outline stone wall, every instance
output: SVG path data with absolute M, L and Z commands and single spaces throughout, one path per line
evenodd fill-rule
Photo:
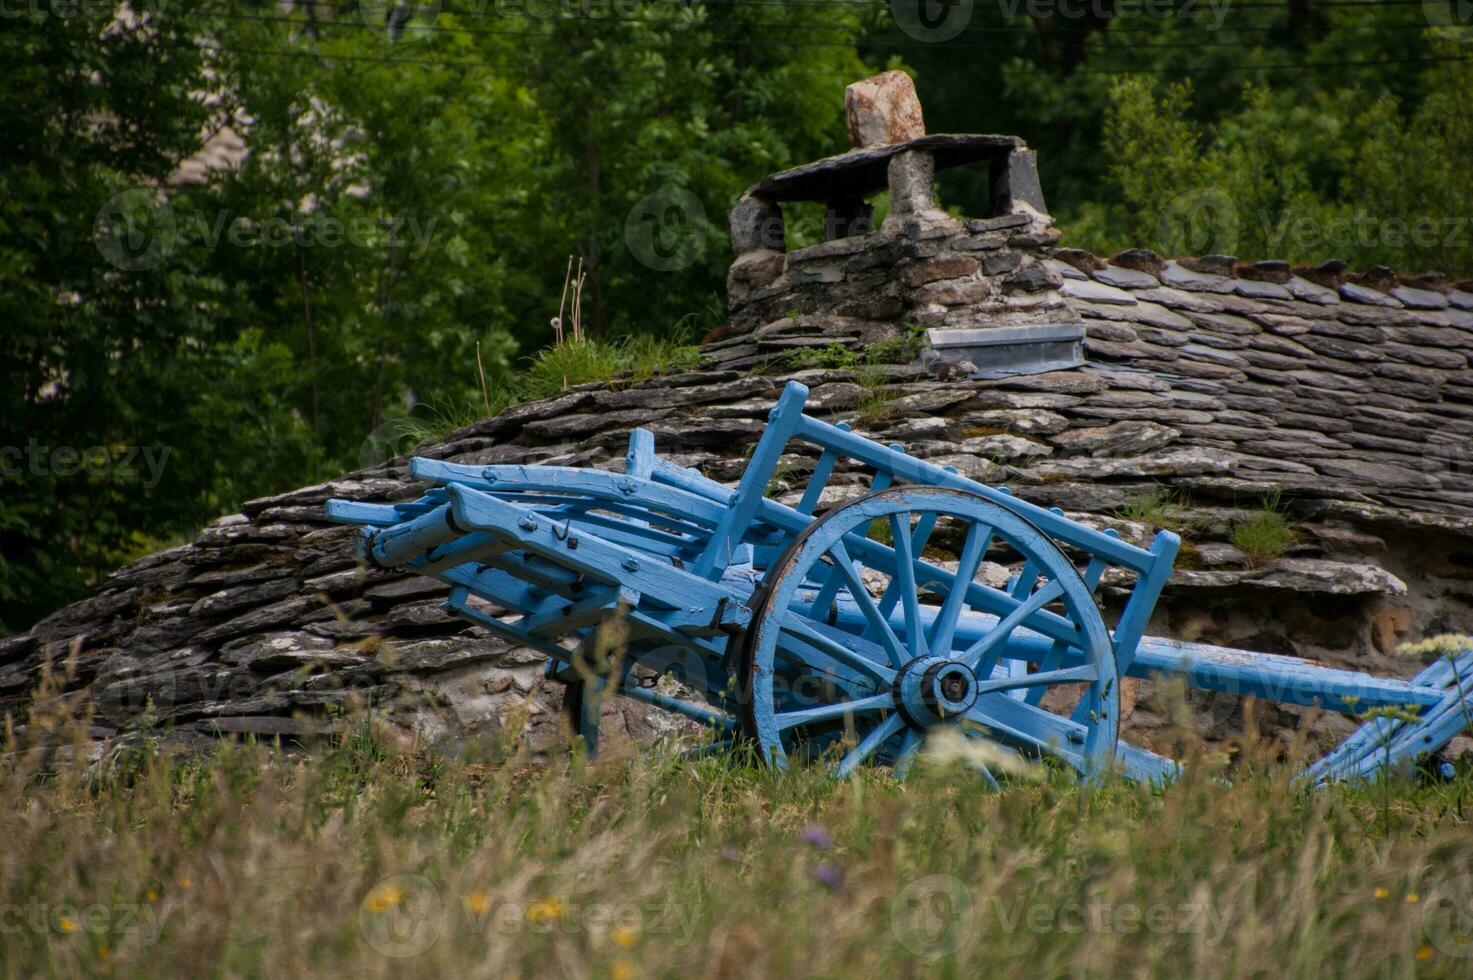
M 860 346 L 900 336 L 909 327 L 984 329 L 1077 326 L 1078 318 L 1060 296 L 1061 278 L 1041 262 L 1044 250 L 1060 239 L 1036 192 L 1033 156 L 1020 141 L 1007 137 L 929 136 L 882 148 L 857 150 L 775 175 L 750 189 L 731 214 L 732 240 L 737 255 L 728 275 L 729 342 L 710 351 L 716 361 L 744 363 L 753 353 L 753 339 L 769 351 L 840 344 Z M 937 206 L 934 189 L 936 158 L 950 152 L 993 171 L 995 214 L 978 218 L 956 218 Z M 858 196 L 826 203 L 827 241 L 787 252 L 782 202 L 823 194 L 856 195 L 873 186 L 881 164 L 891 206 L 877 230 Z

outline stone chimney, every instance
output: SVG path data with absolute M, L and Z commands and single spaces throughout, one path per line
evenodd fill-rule
M 1082 322 L 1059 293 L 1063 281 L 1041 263 L 1042 251 L 1059 240 L 1042 198 L 1033 152 L 1016 136 L 926 134 L 920 104 L 908 75 L 890 72 L 851 85 L 846 92 L 846 121 L 854 147 L 847 152 L 772 175 L 747 190 L 731 213 L 731 237 L 736 256 L 728 275 L 730 333 L 749 336 L 761 352 L 843 343 L 856 347 L 904 336 L 912 326 L 924 327 L 929 349 L 922 361 L 983 376 L 1055 369 L 1081 363 Z M 936 201 L 935 174 L 954 167 L 986 167 L 989 191 L 986 213 L 971 218 L 951 215 Z M 803 229 L 804 237 L 821 241 L 789 251 L 786 206 L 801 202 L 822 204 L 821 227 Z M 878 229 L 874 221 L 874 200 L 888 191 L 888 208 Z M 726 350 L 743 346 L 733 337 L 721 343 Z

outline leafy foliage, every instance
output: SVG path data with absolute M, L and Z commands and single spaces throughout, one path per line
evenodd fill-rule
M 1473 156 L 1472 63 L 1455 27 L 1433 28 L 1404 5 L 1208 5 L 1120 22 L 1107 10 L 1033 17 L 1027 5 L 969 5 L 965 29 L 938 44 L 902 31 L 886 5 L 645 1 L 619 5 L 371 4 L 350 0 L 263 6 L 253 0 L 173 0 L 164 3 L 18 6 L 0 37 L 7 96 L 0 108 L 0 262 L 0 631 L 19 629 L 85 590 L 110 569 L 258 496 L 333 475 L 371 458 L 387 432 L 438 432 L 487 410 L 475 351 L 500 401 L 561 388 L 565 360 L 583 358 L 588 380 L 687 355 L 636 346 L 685 328 L 697 336 L 722 320 L 729 206 L 759 176 L 843 148 L 842 87 L 878 67 L 908 67 L 916 75 L 930 131 L 1019 133 L 1039 150 L 1044 188 L 1070 243 L 1107 251 L 1128 245 L 1316 261 L 1338 255 L 1356 264 L 1473 273 L 1465 160 Z M 588 269 L 583 322 L 599 348 L 527 357 L 553 340 L 548 326 L 570 252 Z M 941 177 L 946 206 L 977 214 L 987 207 L 986 175 L 962 168 Z M 813 241 L 819 219 L 795 207 L 792 242 Z M 250 151 L 220 167 L 219 141 L 234 136 Z

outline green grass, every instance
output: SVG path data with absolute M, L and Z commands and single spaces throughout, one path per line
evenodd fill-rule
M 1116 516 L 1153 527 L 1172 530 L 1181 536 L 1185 545 L 1203 531 L 1203 522 L 1192 514 L 1192 499 L 1183 491 L 1158 487 L 1147 492 L 1131 497 L 1115 511 Z
M 518 400 L 526 401 L 553 396 L 568 387 L 595 382 L 609 382 L 620 379 L 633 383 L 658 375 L 695 369 L 699 363 L 699 350 L 680 337 L 668 338 L 636 335 L 608 340 L 586 338 L 545 348 L 534 354 L 529 364 L 511 381 L 510 386 Z
M 866 391 L 856 408 L 856 418 L 862 424 L 872 424 L 885 420 L 893 413 L 896 396 L 885 390 L 889 380 L 885 365 L 895 363 L 910 363 L 925 345 L 925 328 L 911 324 L 901 336 L 870 344 L 860 352 L 838 343 L 789 351 L 773 359 L 757 369 L 765 373 L 782 373 L 811 369 L 853 371 L 854 382 Z
M 683 761 L 662 750 L 535 763 L 508 741 L 456 760 L 391 744 L 362 726 L 333 746 L 294 758 L 245 745 L 204 760 L 146 755 L 97 777 L 13 747 L 4 759 L 0 873 L 0 968 L 5 975 L 242 976 L 568 975 L 601 977 L 935 975 L 1467 976 L 1471 922 L 1451 914 L 1473 864 L 1468 775 L 1445 785 L 1390 784 L 1385 808 L 1380 787 L 1302 792 L 1275 769 L 1234 774 L 1235 786 L 1222 786 L 1204 764 L 1181 784 L 1157 791 L 1113 783 L 1086 789 L 1059 775 L 989 793 L 970 773 L 931 760 L 902 785 L 875 773 L 837 784 L 812 768 L 777 775 L 732 758 Z
M 515 404 L 516 400 L 506 388 L 498 388 L 490 403 L 490 412 L 486 407 L 486 402 L 479 396 L 417 406 L 414 413 L 391 420 L 387 425 L 387 437 L 389 444 L 400 447 L 415 447 L 444 439 L 452 433 L 498 413 Z
M 1281 506 L 1280 498 L 1275 495 L 1264 500 L 1260 506 L 1249 518 L 1234 525 L 1231 537 L 1232 544 L 1245 554 L 1247 563 L 1253 567 L 1262 566 L 1284 555 L 1297 542 L 1297 536 Z
M 636 383 L 658 375 L 692 370 L 699 366 L 699 348 L 687 342 L 684 331 L 678 329 L 673 337 L 665 338 L 637 335 L 602 340 L 590 338 L 553 345 L 535 352 L 520 369 L 488 383 L 485 391 L 464 398 L 420 403 L 410 414 L 389 420 L 379 435 L 379 442 L 397 451 L 441 440 L 452 433 L 521 403 L 555 396 L 569 387 L 590 383 Z

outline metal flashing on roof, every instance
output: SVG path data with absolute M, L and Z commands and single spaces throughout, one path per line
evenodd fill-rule
M 1082 322 L 1067 322 L 998 327 L 971 327 L 933 328 L 927 331 L 927 343 L 941 357 L 957 363 L 969 362 L 974 368 L 969 375 L 978 380 L 1067 369 L 1081 366 L 1084 362 L 1082 343 L 1086 331 Z

